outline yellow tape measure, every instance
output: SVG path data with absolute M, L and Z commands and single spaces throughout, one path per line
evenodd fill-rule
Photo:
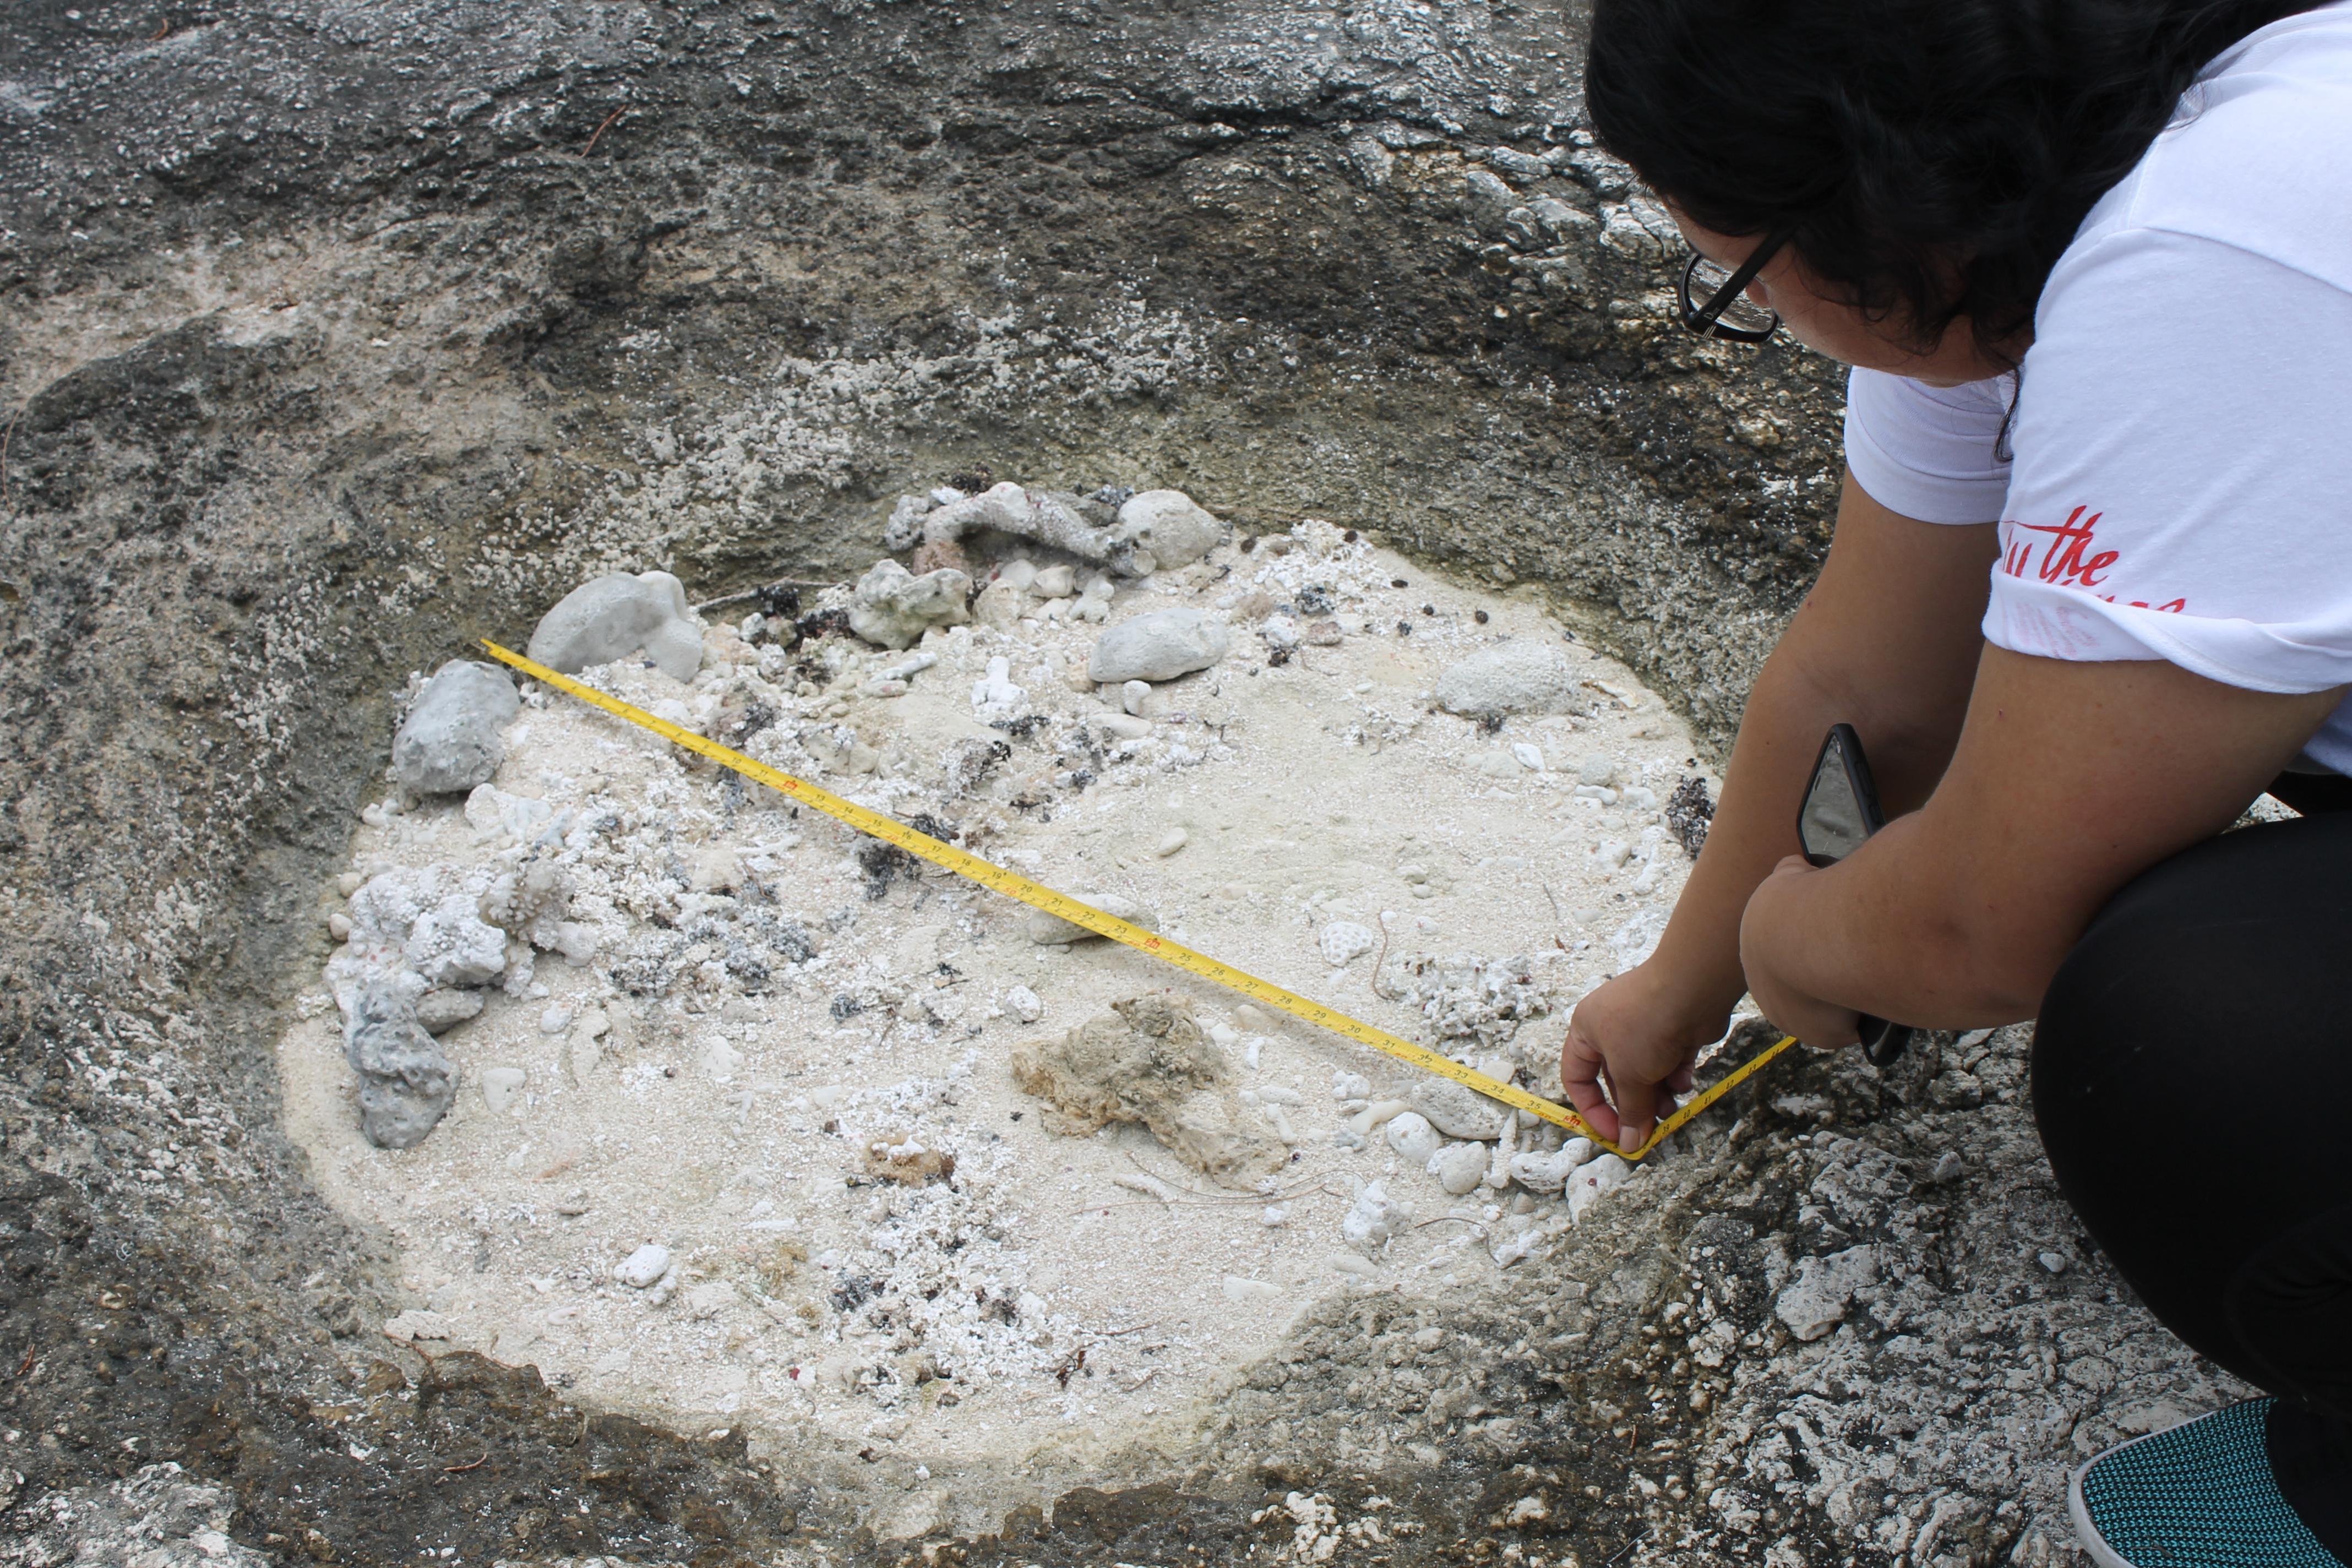
M 1464 1085 L 1484 1095 L 1607 1145 L 1572 1109 L 1558 1105 L 1171 941 L 915 830 L 896 819 L 850 802 L 485 640 L 482 645 L 493 657 L 526 675 L 651 731 L 876 837 L 982 885 L 1273 1007 Z M 1637 1160 L 1795 1041 L 1788 1036 L 1663 1120 L 1642 1148 L 1626 1157 Z

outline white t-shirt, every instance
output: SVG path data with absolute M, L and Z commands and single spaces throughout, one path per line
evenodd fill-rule
M 2043 289 L 2021 377 L 1942 389 L 1859 368 L 1851 376 L 1845 439 L 1850 469 L 1865 491 L 1895 512 L 1937 524 L 1999 521 L 2001 550 L 1983 630 L 1990 643 L 2021 653 L 2072 660 L 2164 659 L 2225 684 L 2268 692 L 2305 692 L 2352 682 L 2352 0 L 2260 29 L 2213 62 L 2135 170 L 2095 205 Z M 2352 699 L 2305 747 L 2308 758 L 2352 773 Z M 1995 443 L 2014 387 L 2013 463 L 1998 461 Z

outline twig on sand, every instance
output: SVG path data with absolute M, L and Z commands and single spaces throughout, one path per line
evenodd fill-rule
M 627 106 L 624 105 L 614 110 L 596 129 L 579 155 L 584 158 L 592 154 L 602 135 L 624 114 Z

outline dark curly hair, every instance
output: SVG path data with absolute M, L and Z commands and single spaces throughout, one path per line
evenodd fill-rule
M 2095 202 L 2135 166 L 2205 63 L 2259 26 L 2315 6 L 2310 0 L 1596 0 L 1587 66 L 1587 105 L 1601 142 L 1700 226 L 1729 236 L 1785 233 L 1810 272 L 1924 345 L 1965 316 L 1989 353 L 2029 324 L 2047 276 Z

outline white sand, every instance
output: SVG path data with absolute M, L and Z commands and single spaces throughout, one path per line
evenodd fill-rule
M 1233 1368 L 1273 1344 L 1302 1308 L 1331 1291 L 1507 1291 L 1489 1250 L 1526 1226 L 1565 1223 L 1558 1200 L 1481 1192 L 1457 1199 L 1389 1152 L 1336 1149 L 1335 1077 L 1360 1073 L 1378 1097 L 1410 1085 L 1413 1069 L 1301 1024 L 1265 1026 L 1255 1071 L 1234 1061 L 1241 1088 L 1293 1091 L 1297 1155 L 1269 1195 L 1214 1189 L 1133 1126 L 1079 1140 L 1050 1136 L 1004 1067 L 1016 1040 L 1076 1025 L 1114 998 L 1171 984 L 1196 998 L 1203 1023 L 1234 1023 L 1238 999 L 1108 942 L 1036 948 L 1020 930 L 1026 910 L 930 869 L 869 902 L 850 831 L 698 763 L 585 705 L 537 690 L 512 728 L 499 788 L 578 813 L 562 862 L 576 884 L 572 916 L 603 929 L 603 951 L 584 968 L 541 952 L 529 994 L 502 995 L 442 1038 L 466 1076 L 455 1110 L 415 1151 L 374 1150 L 360 1138 L 335 1010 L 320 997 L 280 1045 L 289 1125 L 334 1204 L 397 1239 L 415 1307 L 394 1325 L 541 1370 L 584 1397 L 694 1432 L 741 1426 L 772 1447 L 831 1440 L 947 1471 L 1058 1450 L 1066 1458 L 1188 1430 Z M 1349 634 L 1276 668 L 1245 624 L 1222 666 L 1159 688 L 1158 744 L 1079 790 L 1055 786 L 1054 737 L 1117 708 L 1058 678 L 1099 628 L 1047 624 L 932 636 L 940 661 L 898 699 L 852 700 L 842 717 L 880 757 L 875 773 L 816 777 L 869 805 L 994 826 L 977 850 L 1065 891 L 1123 893 L 1187 943 L 1411 1038 L 1426 1020 L 1373 993 L 1373 953 L 1334 970 L 1318 952 L 1318 927 L 1338 918 L 1387 931 L 1391 977 L 1410 954 L 1516 956 L 1555 1008 L 1507 1046 L 1550 1085 L 1568 1007 L 1654 931 L 1687 867 L 1669 835 L 1639 892 L 1640 859 L 1612 870 L 1591 853 L 1604 838 L 1636 843 L 1656 816 L 1572 797 L 1579 760 L 1599 751 L 1663 800 L 1695 754 L 1685 726 L 1623 668 L 1566 640 L 1532 595 L 1470 591 L 1312 523 L 1286 557 L 1223 550 L 1152 591 L 1122 590 L 1113 615 L 1325 584 Z M 798 968 L 771 951 L 767 989 L 748 996 L 713 949 L 661 998 L 632 998 L 607 978 L 618 953 L 663 925 L 745 902 L 744 871 L 823 946 Z M 1423 705 L 1440 670 L 1500 637 L 1546 638 L 1591 668 L 1590 716 L 1512 720 L 1497 735 Z M 940 752 L 960 739 L 1003 739 L 972 720 L 969 689 L 996 653 L 1051 724 L 965 799 L 942 803 Z M 789 771 L 813 770 L 821 697 L 796 697 L 772 654 L 769 684 L 748 663 L 696 693 L 649 669 L 614 667 L 601 677 L 640 706 L 748 689 L 783 715 L 752 747 Z M 354 832 L 352 869 L 519 858 L 510 836 L 477 832 L 453 796 Z M 1356 1181 L 1376 1177 L 1425 1224 L 1391 1246 L 1370 1279 L 1333 1267 Z M 870 1142 L 910 1137 L 955 1159 L 952 1181 L 911 1187 L 866 1180 Z M 613 1266 L 648 1241 L 671 1249 L 678 1270 L 669 1299 L 614 1282 Z M 554 1005 L 612 1021 L 602 1041 L 541 1027 Z M 490 1068 L 528 1075 L 509 1110 L 494 1112 L 483 1094 Z M 1043 1020 L 1023 1026 L 1001 1010 L 1015 984 L 1042 999 Z M 1535 773 L 1504 763 L 1514 742 L 1541 747 L 1552 766 Z M 1169 1203 L 1116 1184 L 1142 1173 L 1177 1191 Z M 1164 766 L 1177 746 L 1208 760 Z

